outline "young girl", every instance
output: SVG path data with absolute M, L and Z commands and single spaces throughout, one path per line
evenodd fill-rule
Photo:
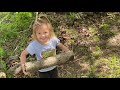
M 61 43 L 60 44 L 60 40 L 56 37 L 51 25 L 48 19 L 47 18 L 47 17 L 42 16 L 37 20 L 36 20 L 33 26 L 33 35 L 32 35 L 34 39 L 27 47 L 26 49 L 22 51 L 20 58 L 22 70 L 25 75 L 29 74 L 28 73 L 25 68 L 26 58 L 26 57 L 28 54 L 33 55 L 35 55 L 37 60 L 41 60 L 43 58 L 51 57 L 49 56 L 52 55 L 56 54 L 56 48 L 57 46 L 61 49 L 66 52 L 70 50 Z M 52 66 L 52 67 L 41 69 L 37 72 L 39 72 L 39 77 L 42 78 L 57 78 L 58 76 L 57 66 Z M 48 53 L 53 53 L 51 54 Z M 42 18 L 43 17 L 45 18 Z M 47 53 L 49 54 L 46 54 Z

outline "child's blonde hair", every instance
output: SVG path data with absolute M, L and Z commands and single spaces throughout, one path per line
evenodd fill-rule
M 33 32 L 32 37 L 33 39 L 37 39 L 36 34 L 36 30 L 41 26 L 44 24 L 46 24 L 48 27 L 50 31 L 50 38 L 55 37 L 56 37 L 55 32 L 54 34 L 53 28 L 48 18 L 46 17 L 48 16 L 42 15 L 38 17 L 35 21 L 33 25 Z

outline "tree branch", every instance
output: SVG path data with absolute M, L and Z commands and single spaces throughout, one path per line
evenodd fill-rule
M 62 53 L 57 55 L 53 57 L 49 57 L 40 61 L 36 61 L 26 62 L 26 70 L 30 72 L 33 72 L 40 69 L 46 68 L 52 66 L 63 64 L 70 60 L 73 60 L 74 59 L 74 55 L 73 51 L 67 51 L 69 52 Z M 14 74 L 14 75 L 18 75 L 16 74 L 20 73 L 21 69 L 22 70 L 20 65 L 21 64 L 17 65 L 9 69 L 8 71 Z

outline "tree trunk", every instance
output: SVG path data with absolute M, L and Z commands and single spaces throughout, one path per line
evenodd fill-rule
M 31 72 L 41 69 L 46 68 L 51 66 L 63 64 L 70 60 L 73 60 L 74 59 L 74 55 L 73 57 L 74 53 L 71 51 L 70 51 L 63 53 L 59 54 L 54 57 L 49 57 L 40 61 L 36 61 L 26 62 L 26 70 L 30 72 Z M 17 65 L 9 69 L 8 71 L 14 74 L 15 76 L 17 74 L 22 70 L 20 65 L 21 64 Z

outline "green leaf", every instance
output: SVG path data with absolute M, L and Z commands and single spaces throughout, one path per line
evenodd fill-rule
M 2 57 L 5 53 L 4 49 L 2 48 L 0 48 L 0 57 Z

